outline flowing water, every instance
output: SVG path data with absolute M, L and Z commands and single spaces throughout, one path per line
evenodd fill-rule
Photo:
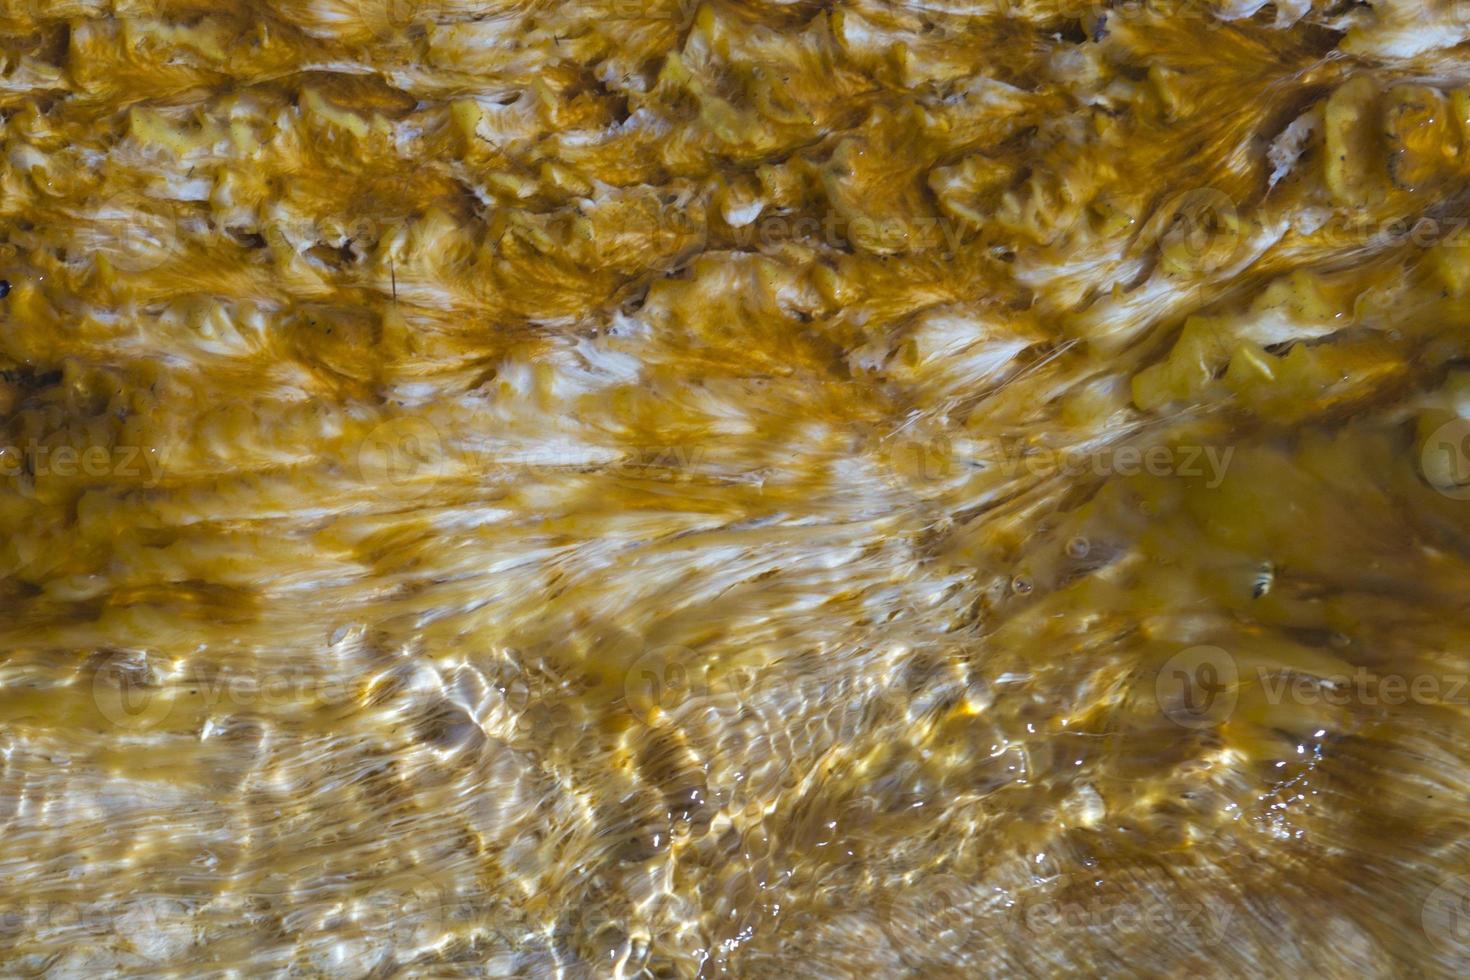
M 0 0 L 0 974 L 7 976 L 565 977 L 1462 975 L 1470 964 L 1470 648 L 1470 227 L 1470 67 L 1464 4 L 953 3 L 618 0 Z

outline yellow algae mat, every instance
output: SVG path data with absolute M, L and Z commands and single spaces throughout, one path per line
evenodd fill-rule
M 1470 2 L 1293 0 L 979 0 L 0 0 L 0 976 L 695 978 L 1451 976 L 1470 967 L 1470 144 Z

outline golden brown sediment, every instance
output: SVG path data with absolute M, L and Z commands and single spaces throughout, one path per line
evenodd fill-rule
M 1470 190 L 1470 13 L 1463 4 L 980 3 L 363 0 L 0 0 L 0 453 L 0 972 L 7 976 L 579 976 L 1452 975 L 1466 970 L 1470 764 Z

